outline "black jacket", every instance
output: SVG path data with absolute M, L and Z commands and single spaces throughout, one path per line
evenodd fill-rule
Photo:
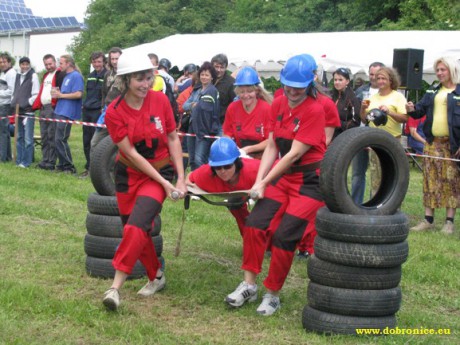
M 86 92 L 86 96 L 85 100 L 83 104 L 84 109 L 91 110 L 100 110 L 102 107 L 102 89 L 104 81 L 104 77 L 107 72 L 105 68 L 99 73 L 95 70 L 90 73 L 87 79 Z
M 219 93 L 220 111 L 220 115 L 219 117 L 221 125 L 224 122 L 225 115 L 228 105 L 235 99 L 236 95 L 234 91 L 234 85 L 235 79 L 226 73 L 221 79 L 216 81 L 214 85 L 217 89 Z
M 460 84 L 457 84 L 455 90 L 447 95 L 447 115 L 449 131 L 449 138 L 451 153 L 453 156 L 460 146 Z M 426 141 L 431 144 L 433 141 L 434 137 L 432 133 L 434 106 L 434 99 L 442 85 L 438 85 L 437 87 L 429 89 L 415 107 L 415 111 L 407 113 L 409 116 L 417 119 L 426 115 L 426 120 L 423 127 L 423 131 L 426 137 Z

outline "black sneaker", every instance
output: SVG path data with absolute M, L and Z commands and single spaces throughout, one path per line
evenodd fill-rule
M 55 169 L 54 166 L 48 166 L 41 163 L 40 163 L 36 165 L 36 168 L 43 170 L 46 170 L 51 171 Z
M 297 257 L 297 259 L 305 260 L 309 258 L 310 255 L 308 251 L 299 251 L 296 257 Z

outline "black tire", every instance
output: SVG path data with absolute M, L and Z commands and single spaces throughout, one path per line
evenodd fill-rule
M 84 249 L 86 254 L 93 257 L 107 259 L 111 259 L 114 257 L 116 250 L 121 242 L 121 238 L 114 238 L 94 236 L 86 233 L 84 241 Z M 163 248 L 163 240 L 161 235 L 152 237 L 155 248 L 157 256 L 161 256 Z
M 329 313 L 317 310 L 306 305 L 303 310 L 302 317 L 302 323 L 305 330 L 319 333 L 332 334 L 342 334 L 357 335 L 356 329 L 363 329 L 363 328 L 383 331 L 386 328 L 394 328 L 396 325 L 396 319 L 395 315 L 374 317 L 367 317 L 347 316 Z
M 338 136 L 328 148 L 321 165 L 320 186 L 326 205 L 332 212 L 357 215 L 391 215 L 397 211 L 404 199 L 409 183 L 409 164 L 402 145 L 392 136 L 384 130 L 366 127 L 348 129 Z M 372 198 L 361 205 L 356 204 L 352 199 L 347 187 L 347 177 L 348 169 L 354 156 L 366 147 L 372 148 L 378 157 L 382 168 L 382 178 L 380 188 Z
M 87 256 L 85 265 L 86 271 L 90 276 L 100 278 L 109 279 L 113 279 L 115 272 L 115 270 L 112 265 L 112 259 L 105 259 Z M 146 276 L 146 271 L 142 264 L 138 261 L 135 265 L 131 274 L 127 279 L 138 279 Z M 160 261 L 163 257 L 159 257 Z
M 310 282 L 308 286 L 307 299 L 309 306 L 317 310 L 336 314 L 352 316 L 386 316 L 394 314 L 400 309 L 402 296 L 400 287 L 382 290 L 366 290 L 346 289 L 331 287 Z
M 407 217 L 404 213 L 398 212 L 393 215 L 380 216 L 368 215 L 352 215 L 336 213 L 331 212 L 326 206 L 317 211 L 315 226 L 318 233 L 321 237 L 338 241 L 360 243 L 375 244 L 396 243 L 404 241 L 407 237 L 409 232 L 409 221 Z
M 108 136 L 100 141 L 94 149 L 91 155 L 90 175 L 93 186 L 100 195 L 107 196 L 114 196 L 115 192 L 114 171 L 115 159 L 118 152 L 118 147 L 113 142 L 110 136 Z
M 94 214 L 114 216 L 119 216 L 119 212 L 117 200 L 115 196 L 107 196 L 101 195 L 97 193 L 91 193 L 88 197 L 87 203 L 87 207 L 89 212 Z
M 320 284 L 332 287 L 348 289 L 372 290 L 379 289 L 389 289 L 397 287 L 400 283 L 402 274 L 401 265 L 389 268 L 367 268 L 347 266 L 333 263 L 319 259 L 316 255 L 312 255 L 307 264 L 308 276 L 311 281 Z
M 391 244 L 364 244 L 340 242 L 322 238 L 321 236 L 316 236 L 314 247 L 315 255 L 320 259 L 344 265 L 358 267 L 373 267 L 377 268 L 384 267 L 394 267 L 400 265 L 405 262 L 408 256 L 408 245 L 407 241 Z
M 117 238 L 121 238 L 123 233 L 123 226 L 121 220 L 119 216 L 111 216 L 88 213 L 86 219 L 86 224 L 87 232 L 91 235 L 95 236 Z M 160 234 L 161 230 L 161 216 L 157 215 L 155 218 L 155 222 L 153 230 L 151 233 L 152 236 L 156 236 Z

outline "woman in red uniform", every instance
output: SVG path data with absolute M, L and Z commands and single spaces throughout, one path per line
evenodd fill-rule
M 268 234 L 272 236 L 272 252 L 269 272 L 264 282 L 267 292 L 257 310 L 259 314 L 267 316 L 273 314 L 280 306 L 279 293 L 290 269 L 296 248 L 305 231 L 309 231 L 313 237 L 316 231 L 314 226 L 317 210 L 324 205 L 319 188 L 319 166 L 326 150 L 325 137 L 325 116 L 323 107 L 313 96 L 314 64 L 302 54 L 289 59 L 281 72 L 280 79 L 284 87 L 286 97 L 279 97 L 273 102 L 269 139 L 261 161 L 256 182 L 252 189 L 252 193 L 257 194 L 259 199 L 246 222 L 243 241 L 243 262 L 244 280 L 225 300 L 229 305 L 238 307 L 247 301 L 254 302 L 257 298 L 256 278 L 261 271 Z M 309 252 L 313 253 L 313 248 L 308 248 Z M 277 160 L 280 154 L 282 159 Z
M 155 217 L 160 211 L 166 197 L 185 197 L 186 190 L 180 142 L 175 129 L 175 121 L 169 101 L 163 93 L 151 90 L 154 77 L 152 66 L 148 57 L 132 53 L 123 53 L 118 62 L 117 78 L 121 79 L 124 89 L 121 96 L 109 105 L 105 118 L 109 134 L 120 150 L 115 168 L 116 194 L 121 218 L 124 225 L 123 238 L 116 252 L 112 263 L 116 271 L 112 286 L 104 295 L 103 303 L 109 310 L 116 310 L 120 304 L 119 291 L 138 259 L 145 267 L 149 281 L 137 294 L 149 296 L 165 287 L 165 277 L 160 269 L 161 265 L 157 257 L 150 233 L 154 226 L 153 222 Z M 174 173 L 173 165 L 177 170 L 177 183 L 175 188 L 171 183 Z
M 203 165 L 189 174 L 186 179 L 187 185 L 196 186 L 207 192 L 215 193 L 228 192 L 242 190 L 249 190 L 255 183 L 260 161 L 255 159 L 240 158 L 240 152 L 234 141 L 225 137 L 223 137 L 216 140 L 212 145 L 210 151 L 209 164 Z M 249 213 L 246 202 L 242 201 L 240 205 L 229 206 L 230 211 L 236 220 L 242 237 L 243 237 L 244 224 Z
M 245 153 L 255 158 L 260 159 L 267 143 L 268 135 L 268 128 L 271 109 L 270 105 L 272 98 L 265 89 L 260 86 L 260 80 L 255 70 L 250 67 L 245 67 L 239 71 L 234 84 L 236 86 L 235 93 L 239 96 L 239 100 L 231 103 L 227 109 L 223 126 L 223 131 L 224 135 L 234 139 L 239 147 L 243 149 Z

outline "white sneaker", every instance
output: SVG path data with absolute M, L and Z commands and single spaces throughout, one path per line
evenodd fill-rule
M 161 278 L 156 277 L 153 281 L 149 281 L 141 290 L 139 290 L 137 294 L 140 295 L 147 297 L 152 295 L 161 290 L 164 289 L 166 283 L 165 278 L 165 274 L 162 274 Z
M 197 196 L 193 195 L 191 196 L 191 200 L 198 201 L 202 200 Z
M 243 281 L 243 282 L 239 284 L 235 291 L 228 295 L 227 296 L 224 301 L 230 305 L 234 307 L 239 307 L 243 305 L 246 301 L 251 302 L 256 301 L 257 297 L 257 285 L 253 285 L 256 287 L 252 289 L 247 282 Z
M 114 288 L 111 288 L 104 293 L 103 303 L 106 308 L 115 312 L 120 304 L 120 299 L 118 290 Z
M 280 308 L 280 300 L 278 296 L 275 296 L 269 293 L 266 293 L 263 297 L 262 303 L 261 303 L 257 309 L 257 313 L 264 316 L 270 316 Z

